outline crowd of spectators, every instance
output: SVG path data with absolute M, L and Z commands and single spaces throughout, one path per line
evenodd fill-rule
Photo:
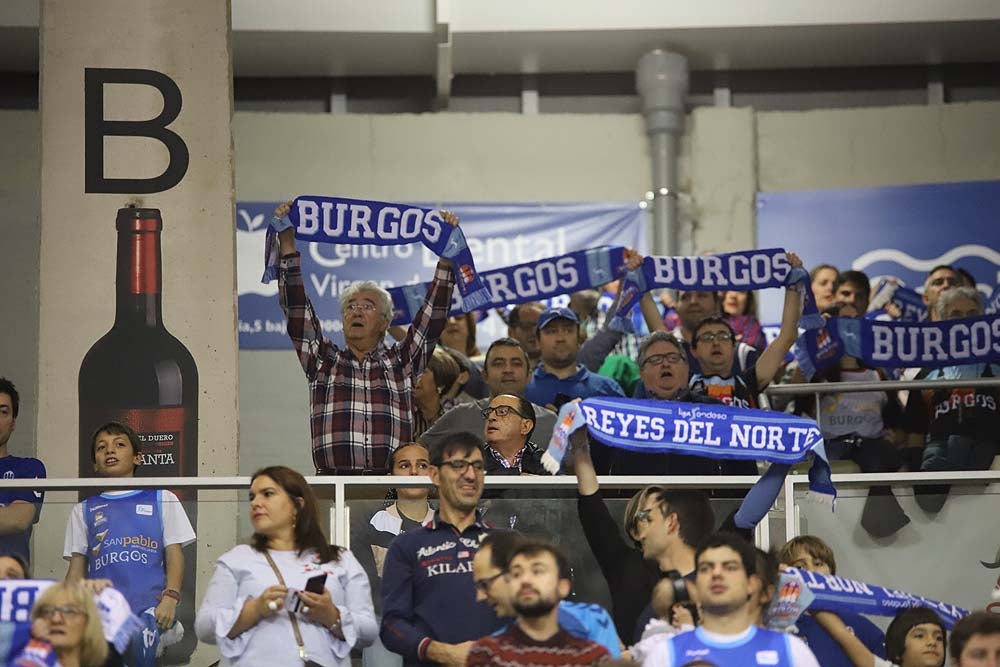
M 356 283 L 341 293 L 344 344 L 325 338 L 303 283 L 293 233 L 280 232 L 279 298 L 294 349 L 308 381 L 313 458 L 316 475 L 428 476 L 434 488 L 402 486 L 370 520 L 368 533 L 382 612 L 377 617 L 368 576 L 352 552 L 330 546 L 320 525 L 316 498 L 300 473 L 277 465 L 255 473 L 250 490 L 251 544 L 238 546 L 219 558 L 193 627 L 200 640 L 219 645 L 224 665 L 289 664 L 347 665 L 353 649 L 365 648 L 367 665 L 505 665 L 590 664 L 611 660 L 652 665 L 736 665 L 749 655 L 767 656 L 757 664 L 934 667 L 945 663 L 945 626 L 933 610 L 923 608 L 900 613 L 885 633 L 858 614 L 819 612 L 801 617 L 794 636 L 765 627 L 781 564 L 826 574 L 837 573 L 833 549 L 816 537 L 795 538 L 775 557 L 755 550 L 729 517 L 718 522 L 709 499 L 731 494 L 646 487 L 630 498 L 621 522 L 612 515 L 599 484 L 599 475 L 695 475 L 707 482 L 718 475 L 758 475 L 766 464 L 680 454 L 650 454 L 609 447 L 578 430 L 560 474 L 576 476 L 579 524 L 610 591 L 611 611 L 570 599 L 573 580 L 568 558 L 554 542 L 493 529 L 482 517 L 485 475 L 548 475 L 542 460 L 563 403 L 602 396 L 785 410 L 815 419 L 832 460 L 849 461 L 863 472 L 987 470 L 1000 450 L 997 392 L 992 388 L 828 393 L 821 400 L 769 401 L 763 393 L 770 384 L 806 382 L 789 353 L 797 339 L 803 299 L 787 287 L 778 333 L 768 341 L 750 292 L 686 291 L 643 295 L 631 332 L 609 329 L 603 306 L 618 298 L 619 282 L 570 295 L 567 308 L 531 302 L 498 311 L 449 316 L 454 282 L 450 259 L 440 259 L 424 303 L 407 328 L 392 327 L 392 297 L 375 282 Z M 66 534 L 67 584 L 39 598 L 33 631 L 56 648 L 63 664 L 155 665 L 160 642 L 170 643 L 178 601 L 193 594 L 183 580 L 183 547 L 196 538 L 177 497 L 166 491 L 107 492 L 75 506 Z M 121 651 L 94 639 L 92 630 L 72 624 L 97 612 L 81 592 L 108 586 L 120 589 L 155 639 Z M 29 536 L 42 508 L 42 493 L 0 493 L 0 564 L 23 578 L 29 576 Z M 824 317 L 861 318 L 868 314 L 872 287 L 865 273 L 821 264 L 810 272 L 813 296 Z M 922 292 L 932 322 L 983 315 L 983 299 L 970 277 L 951 266 L 937 266 L 928 273 Z M 964 379 L 998 377 L 991 363 L 889 371 L 845 355 L 812 382 L 882 381 L 891 378 Z M 127 425 L 111 422 L 98 429 L 92 441 L 95 472 L 102 477 L 131 477 L 140 461 L 140 441 Z M 953 665 L 997 664 L 1000 656 L 998 617 L 974 614 L 956 626 L 951 644 Z M 0 377 L 0 465 L 5 477 L 44 478 L 42 462 L 8 455 L 7 447 L 18 417 L 19 396 L 13 383 Z M 872 487 L 860 525 L 874 537 L 889 537 L 911 522 L 889 487 Z M 109 526 L 146 541 L 142 564 L 115 556 Z M 948 487 L 923 484 L 916 493 L 921 509 L 932 514 L 943 508 Z M 481 317 L 503 317 L 508 335 L 483 346 L 476 333 Z M 627 250 L 626 268 L 637 268 L 643 257 Z

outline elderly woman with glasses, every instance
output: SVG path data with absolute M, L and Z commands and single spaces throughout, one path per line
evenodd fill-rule
M 102 667 L 108 655 L 108 646 L 98 611 L 91 591 L 79 583 L 56 583 L 46 589 L 35 602 L 31 614 L 33 632 L 50 645 L 61 667 Z M 32 651 L 31 643 L 26 651 Z

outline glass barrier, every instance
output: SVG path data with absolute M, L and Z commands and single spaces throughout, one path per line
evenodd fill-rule
M 861 475 L 850 475 L 833 479 L 839 491 L 835 512 L 809 501 L 804 486 L 794 485 L 793 511 L 797 517 L 797 534 L 815 534 L 834 548 L 838 575 L 893 588 L 958 605 L 967 609 L 981 609 L 991 604 L 991 592 L 999 583 L 997 568 L 1000 564 L 1000 472 L 975 472 L 981 481 L 949 485 L 894 484 L 892 491 L 905 517 L 897 525 L 906 523 L 890 536 L 877 538 L 864 528 L 862 518 L 867 511 L 866 522 L 885 520 L 898 511 L 885 496 L 869 496 L 870 482 L 861 483 L 845 481 Z

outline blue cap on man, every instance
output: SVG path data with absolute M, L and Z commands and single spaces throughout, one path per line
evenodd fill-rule
M 560 308 L 551 308 L 543 312 L 540 316 L 537 323 L 537 330 L 541 330 L 550 323 L 558 319 L 566 319 L 579 326 L 579 320 L 575 312 L 569 308 L 562 307 Z

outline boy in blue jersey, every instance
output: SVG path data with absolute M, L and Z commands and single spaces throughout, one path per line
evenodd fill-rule
M 805 641 L 824 667 L 855 667 L 848 651 L 841 640 L 842 634 L 832 633 L 827 629 L 826 614 L 820 616 L 804 614 L 795 622 L 798 635 Z M 781 549 L 779 559 L 783 564 L 802 569 L 830 575 L 836 574 L 836 562 L 832 549 L 820 538 L 810 535 L 802 535 L 789 540 Z M 879 658 L 885 659 L 885 635 L 872 621 L 859 614 L 847 612 L 837 614 L 846 632 L 861 642 L 870 653 Z
M 497 530 L 489 533 L 483 540 L 473 559 L 473 577 L 476 588 L 476 598 L 478 602 L 490 604 L 500 619 L 512 619 L 517 615 L 513 605 L 514 595 L 506 576 L 512 554 L 527 539 L 513 531 Z M 563 600 L 558 605 L 558 624 L 573 636 L 600 644 L 606 648 L 612 657 L 620 658 L 622 646 L 610 614 L 600 605 L 579 603 Z M 504 633 L 504 628 L 494 634 Z
M 195 534 L 178 498 L 171 492 L 163 490 L 107 491 L 75 505 L 66 532 L 64 556 L 69 562 L 67 581 L 78 581 L 84 578 L 107 580 L 125 596 L 133 611 L 147 626 L 132 643 L 125 662 L 134 667 L 154 666 L 161 634 L 168 631 L 175 642 L 183 630 L 175 624 L 177 606 L 181 599 L 184 564 L 182 547 L 195 541 Z M 100 427 L 91 440 L 96 473 L 103 478 L 130 478 L 141 461 L 137 435 L 125 424 L 111 422 Z
M 696 551 L 696 572 L 695 587 L 701 607 L 702 625 L 694 630 L 665 638 L 649 650 L 643 663 L 645 667 L 679 667 L 695 660 L 707 661 L 719 667 L 742 667 L 766 664 L 770 667 L 819 667 L 819 663 L 806 645 L 796 637 L 758 627 L 753 625 L 754 603 L 759 597 L 762 585 L 754 549 L 746 540 L 734 534 L 716 533 Z
M 38 521 L 44 494 L 40 491 L 25 490 L 0 490 L 0 553 L 16 554 L 26 562 L 30 562 L 29 545 L 33 524 Z M 13 456 L 8 453 L 8 442 L 15 428 L 19 410 L 19 395 L 13 383 L 0 376 L 0 478 L 9 479 L 46 478 L 46 470 L 41 461 L 35 458 Z

